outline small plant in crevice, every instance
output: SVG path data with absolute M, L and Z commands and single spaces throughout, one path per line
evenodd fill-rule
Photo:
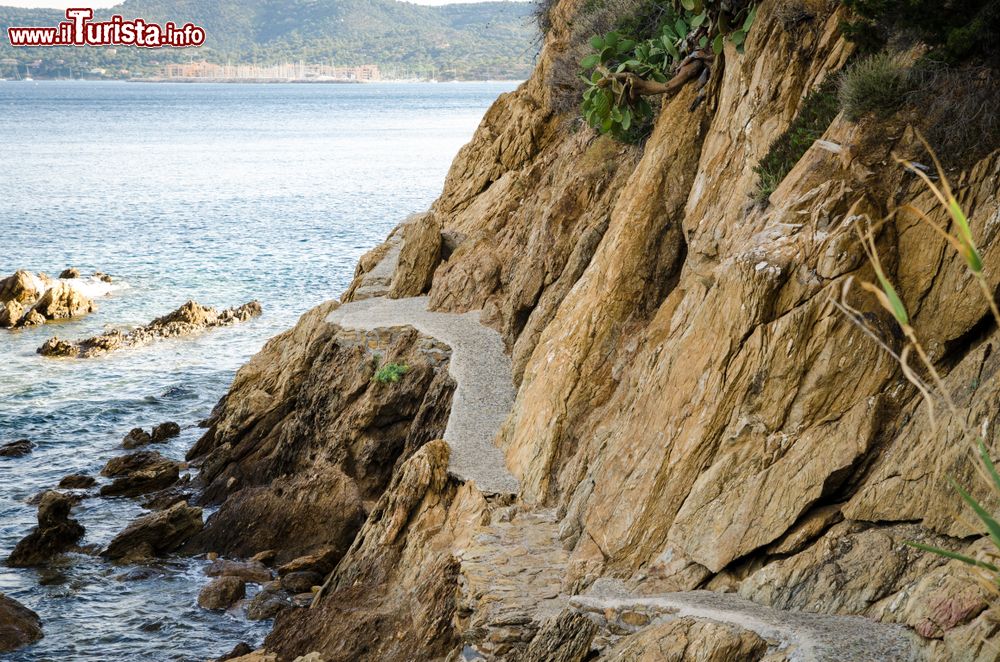
M 853 281 L 853 276 L 845 281 L 840 299 L 831 299 L 834 305 L 898 362 L 906 379 L 917 389 L 928 409 L 931 433 L 938 434 L 935 402 L 942 402 L 960 428 L 961 438 L 969 443 L 969 450 L 978 473 L 990 490 L 1000 499 L 1000 475 L 981 436 L 969 425 L 970 412 L 961 410 L 955 403 L 936 366 L 923 347 L 912 326 L 905 305 L 883 268 L 875 244 L 871 219 L 862 218 L 867 221 L 865 227 L 855 226 L 878 283 L 861 282 L 861 286 L 875 296 L 880 306 L 891 314 L 905 339 L 905 345 L 898 353 L 883 342 L 875 331 L 866 324 L 866 317 L 847 303 L 847 296 Z M 985 274 L 985 266 L 973 235 L 968 217 L 953 193 L 937 156 L 918 132 L 935 165 L 938 183 L 934 182 L 921 166 L 899 159 L 900 164 L 920 179 L 946 212 L 951 225 L 944 228 L 912 205 L 903 207 L 932 228 L 961 258 L 968 272 L 977 283 L 996 328 L 1000 329 L 1000 312 Z M 949 550 L 913 541 L 906 542 L 912 547 L 967 564 L 977 573 L 977 578 L 996 595 L 1000 594 L 1000 522 L 964 487 L 949 476 L 949 482 L 975 515 L 994 548 L 987 556 L 988 560 L 978 559 Z M 916 365 L 910 365 L 910 355 L 917 356 Z
M 831 77 L 806 96 L 798 113 L 787 130 L 771 145 L 768 152 L 753 170 L 758 176 L 758 184 L 753 196 L 755 200 L 762 203 L 766 202 L 771 194 L 813 143 L 823 135 L 839 111 L 839 102 L 836 93 L 836 83 Z
M 864 58 L 851 65 L 842 75 L 838 92 L 840 103 L 846 117 L 853 122 L 872 111 L 885 116 L 899 108 L 906 100 L 906 96 L 914 87 L 914 81 L 911 75 L 911 69 L 901 54 L 885 52 Z
M 388 363 L 377 368 L 373 377 L 373 381 L 383 384 L 397 383 L 409 371 L 409 367 L 405 364 L 399 363 Z

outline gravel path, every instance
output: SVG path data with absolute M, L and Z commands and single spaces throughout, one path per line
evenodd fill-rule
M 328 322 L 350 329 L 369 329 L 399 326 L 410 326 L 449 345 L 452 350 L 449 370 L 457 385 L 444 437 L 451 449 L 449 472 L 460 480 L 473 481 L 482 492 L 489 494 L 518 494 L 519 482 L 508 471 L 503 454 L 495 444 L 496 435 L 514 403 L 515 391 L 511 378 L 511 365 L 499 333 L 479 323 L 479 311 L 460 314 L 431 312 L 427 310 L 427 297 L 388 299 L 379 297 L 343 304 L 326 318 Z
M 678 592 L 649 596 L 632 596 L 617 580 L 599 579 L 584 595 L 571 598 L 570 603 L 579 610 L 605 614 L 636 609 L 676 617 L 691 617 L 731 624 L 753 631 L 765 639 L 787 643 L 792 662 L 868 662 L 872 661 L 917 662 L 923 659 L 914 644 L 912 631 L 902 626 L 879 623 L 860 616 L 844 616 L 779 610 L 753 603 L 734 594 L 705 591 Z

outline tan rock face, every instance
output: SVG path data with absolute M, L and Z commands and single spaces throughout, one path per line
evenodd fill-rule
M 401 298 L 421 295 L 429 289 L 434 271 L 441 259 L 441 225 L 431 212 L 420 216 L 405 225 L 403 229 L 403 245 L 400 251 L 397 267 L 388 294 L 389 298 Z
M 321 554 L 329 567 L 347 551 L 365 518 L 368 504 L 378 499 L 389 484 L 395 467 L 425 444 L 444 433 L 454 385 L 447 371 L 450 349 L 419 335 L 412 329 L 388 329 L 367 334 L 342 330 L 324 321 L 333 305 L 324 305 L 305 314 L 296 328 L 271 340 L 261 353 L 239 371 L 224 406 L 217 413 L 209 430 L 188 455 L 201 466 L 205 502 L 221 504 L 220 509 L 188 546 L 189 551 L 212 551 L 243 558 L 265 550 L 275 550 L 278 565 L 308 554 Z M 386 385 L 373 380 L 377 361 L 406 364 L 409 368 L 401 381 Z
M 66 282 L 60 282 L 46 291 L 30 310 L 48 320 L 58 320 L 81 316 L 92 312 L 96 309 L 93 301 Z
M 613 662 L 729 662 L 735 660 L 753 662 L 763 659 L 768 648 L 768 643 L 755 633 L 735 626 L 701 621 L 687 618 L 677 620 L 653 626 L 624 639 L 613 649 L 598 659 Z
M 44 286 L 36 276 L 24 270 L 19 270 L 10 276 L 0 280 L 0 302 L 13 302 L 23 304 L 34 302 L 41 296 Z

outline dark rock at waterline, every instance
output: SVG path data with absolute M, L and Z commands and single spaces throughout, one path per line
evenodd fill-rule
M 19 542 L 7 560 L 7 564 L 12 567 L 31 567 L 45 564 L 55 556 L 69 550 L 84 534 L 84 527 L 68 516 L 73 505 L 73 500 L 58 492 L 49 491 L 42 496 L 38 511 L 38 526 Z
M 70 474 L 61 479 L 58 485 L 59 488 L 68 489 L 86 489 L 96 485 L 96 480 L 94 477 L 83 474 Z
M 141 428 L 132 428 L 123 439 L 122 446 L 127 449 L 134 449 L 149 444 L 152 440 L 152 436 Z
M 280 583 L 276 581 L 264 586 L 247 604 L 246 615 L 249 620 L 264 620 L 274 618 L 282 611 L 291 608 L 291 596 L 280 587 Z
M 0 654 L 13 651 L 36 642 L 43 638 L 43 632 L 38 614 L 16 601 L 0 593 Z
M 181 430 L 179 425 L 175 422 L 165 422 L 158 425 L 153 428 L 151 438 L 153 443 L 161 443 L 170 438 L 178 436 Z
M 34 506 L 38 507 L 41 503 L 44 497 L 50 490 L 44 490 L 33 495 L 24 501 L 26 505 Z M 63 493 L 63 496 L 70 501 L 72 506 L 75 506 L 82 502 L 85 497 L 85 495 L 77 493 Z
M 333 568 L 340 556 L 337 549 L 329 547 L 323 549 L 316 553 L 299 557 L 281 566 L 277 570 L 280 577 L 291 573 L 303 571 L 311 571 L 325 575 L 329 573 Z
M 200 591 L 198 598 L 199 607 L 210 610 L 220 610 L 227 609 L 237 602 L 245 597 L 245 589 L 246 583 L 243 579 L 233 576 L 222 576 L 213 580 Z
M 271 571 L 261 563 L 252 561 L 238 561 L 217 559 L 205 569 L 205 574 L 211 577 L 237 577 L 247 582 L 262 584 L 272 581 Z
M 101 496 L 137 496 L 164 489 L 169 487 L 178 481 L 181 464 L 166 458 L 154 451 L 142 451 L 113 458 L 102 468 L 102 475 L 116 479 L 111 484 L 103 486 L 100 491 Z
M 253 652 L 253 649 L 248 644 L 241 642 L 234 647 L 230 652 L 215 659 L 215 662 L 225 662 L 232 659 L 242 657 Z
M 98 271 L 93 273 L 93 277 L 98 279 L 106 283 L 112 283 L 113 281 L 112 276 L 102 272 Z
M 190 475 L 186 475 L 173 485 L 165 489 L 160 490 L 147 495 L 142 503 L 142 507 L 151 510 L 163 510 L 171 506 L 180 501 L 188 501 L 194 497 L 196 489 L 191 479 Z
M 23 439 L 8 443 L 0 447 L 0 457 L 14 457 L 12 458 L 22 457 L 30 454 L 35 447 L 34 443 L 26 439 Z
M 59 279 L 81 278 L 81 273 L 78 268 L 71 267 L 66 269 L 64 269 L 59 275 Z
M 101 555 L 106 558 L 119 561 L 129 561 L 164 555 L 176 549 L 201 529 L 203 525 L 202 509 L 180 502 L 163 511 L 153 513 L 137 518 L 115 537 Z
M 324 578 L 321 574 L 311 571 L 298 571 L 286 574 L 280 579 L 282 588 L 292 593 L 297 594 L 311 592 L 312 587 L 322 585 Z

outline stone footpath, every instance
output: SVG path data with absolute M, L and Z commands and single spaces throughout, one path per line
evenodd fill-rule
M 392 299 L 378 297 L 343 304 L 326 319 L 329 323 L 356 330 L 409 326 L 450 346 L 452 351 L 449 372 L 457 384 L 444 437 L 451 450 L 449 472 L 460 480 L 473 482 L 485 494 L 517 495 L 519 487 L 518 482 L 508 471 L 502 451 L 494 444 L 499 429 L 507 417 L 514 402 L 515 392 L 511 377 L 511 363 L 498 332 L 480 324 L 478 311 L 462 314 L 432 312 L 427 310 L 428 297 Z

